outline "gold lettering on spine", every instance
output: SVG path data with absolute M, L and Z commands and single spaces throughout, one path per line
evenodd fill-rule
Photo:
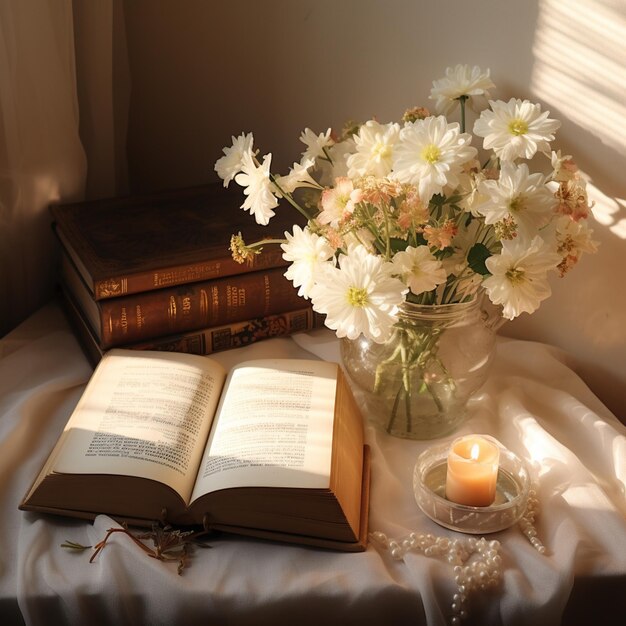
M 121 312 L 120 325 L 122 329 L 122 333 L 125 335 L 128 331 L 128 320 L 126 307 L 122 307 Z
M 188 296 L 184 296 L 182 299 L 182 312 L 183 316 L 189 316 L 191 312 L 191 298 Z
M 151 277 L 154 288 L 177 285 L 217 277 L 221 275 L 221 262 L 211 262 L 191 265 L 186 267 L 178 267 L 158 272 L 152 272 Z
M 264 277 L 264 288 L 265 306 L 265 310 L 268 310 L 270 305 L 270 282 L 269 275 L 265 274 Z
M 140 305 L 136 305 L 135 314 L 137 328 L 140 329 L 142 328 L 145 321 L 145 317 L 142 314 L 142 310 Z
M 205 289 L 200 289 L 200 309 L 202 317 L 206 317 L 209 311 L 209 297 Z
M 211 320 L 216 317 L 219 310 L 219 291 L 217 287 L 214 286 L 210 288 L 210 297 L 203 289 L 201 293 L 202 298 L 201 301 L 201 308 L 203 315 L 207 314 Z
M 168 312 L 168 317 L 171 321 L 176 319 L 177 311 L 176 301 L 174 296 L 170 296 L 169 301 L 168 309 L 167 314 Z

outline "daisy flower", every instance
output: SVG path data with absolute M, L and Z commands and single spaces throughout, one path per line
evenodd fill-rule
M 324 190 L 321 197 L 321 203 L 322 209 L 317 218 L 318 222 L 322 224 L 329 224 L 335 228 L 343 221 L 353 213 L 356 205 L 362 200 L 363 195 L 360 189 L 355 189 L 352 181 L 348 178 L 338 178 L 335 182 L 335 187 Z
M 524 163 L 517 165 L 511 162 L 503 162 L 499 180 L 482 180 L 479 184 L 479 193 L 483 195 L 484 201 L 474 207 L 475 211 L 484 216 L 486 224 L 495 224 L 509 217 L 513 219 L 520 233 L 529 236 L 547 223 L 552 217 L 556 202 L 553 194 L 547 186 L 545 177 L 539 173 L 530 174 L 528 166 Z
M 315 181 L 309 173 L 309 169 L 315 164 L 314 158 L 303 158 L 300 163 L 294 163 L 292 167 L 287 175 L 276 178 L 276 184 L 282 192 L 290 194 L 297 188 L 305 187 L 319 189 L 320 185 Z
M 484 138 L 483 147 L 488 150 L 493 149 L 498 157 L 504 161 L 512 161 L 519 157 L 529 159 L 533 157 L 538 150 L 545 152 L 549 151 L 549 142 L 554 140 L 554 133 L 561 125 L 558 120 L 550 119 L 548 111 L 541 113 L 541 104 L 533 104 L 527 100 L 522 100 L 511 98 L 508 103 L 501 101 L 490 101 L 491 110 L 484 110 L 474 125 L 474 134 Z
M 485 263 L 491 275 L 483 281 L 483 285 L 493 303 L 497 305 L 503 305 L 503 317 L 512 320 L 523 312 L 532 313 L 539 307 L 541 301 L 551 296 L 551 289 L 547 277 L 548 271 L 555 269 L 561 261 L 561 256 L 548 247 L 541 237 L 537 236 L 529 243 L 521 238 L 510 241 L 503 241 L 503 247 L 501 252 L 488 258 Z
M 333 141 L 331 137 L 331 128 L 328 128 L 326 132 L 317 135 L 307 127 L 301 134 L 300 141 L 308 147 L 302 155 L 304 160 L 310 158 L 315 159 L 320 158 L 325 159 L 326 155 L 324 149 L 332 145 Z
M 394 267 L 394 273 L 400 276 L 403 282 L 407 284 L 414 295 L 433 290 L 438 285 L 446 281 L 447 275 L 440 261 L 435 258 L 430 252 L 428 246 L 423 245 L 416 247 L 408 247 L 403 251 L 397 252 L 392 259 L 392 263 Z
M 303 229 L 295 224 L 292 234 L 285 232 L 286 243 L 280 244 L 283 251 L 282 258 L 291 263 L 284 276 L 293 282 L 294 287 L 299 287 L 298 295 L 308 299 L 310 291 L 313 286 L 320 267 L 333 257 L 334 249 L 330 244 L 327 239 L 312 232 L 306 227 Z
M 333 144 L 325 150 L 332 162 L 325 159 L 317 161 L 315 165 L 316 178 L 321 186 L 326 187 L 332 186 L 335 179 L 348 176 L 348 170 L 347 159 L 355 150 L 355 143 L 353 137 L 349 138 Z
M 265 225 L 269 224 L 269 219 L 275 215 L 272 209 L 278 206 L 278 201 L 272 192 L 273 188 L 270 178 L 271 153 L 263 157 L 263 163 L 258 166 L 250 153 L 243 153 L 241 172 L 235 176 L 235 182 L 245 188 L 243 193 L 248 197 L 241 206 L 244 210 L 249 210 L 258 224 Z
M 357 339 L 361 334 L 379 344 L 385 342 L 391 334 L 393 326 L 398 321 L 398 308 L 403 301 L 407 288 L 401 280 L 392 276 L 393 265 L 378 255 L 369 254 L 363 246 L 357 245 L 348 249 L 348 254 L 339 256 L 339 268 L 329 263 L 322 267 L 317 280 L 310 293 L 314 310 L 326 315 L 326 326 L 336 331 L 337 338 Z
M 477 150 L 469 145 L 471 141 L 471 135 L 459 132 L 459 125 L 455 123 L 449 124 L 444 116 L 431 117 L 408 124 L 402 129 L 393 154 L 393 167 L 392 176 L 401 182 L 414 184 L 418 187 L 420 199 L 427 204 L 434 194 L 440 193 L 445 186 L 450 185 L 456 186 L 459 182 L 458 178 L 465 163 L 476 156 Z
M 480 185 L 486 178 L 485 172 L 479 171 L 469 171 L 462 174 L 460 178 L 460 182 L 456 192 L 462 197 L 456 204 L 464 211 L 475 217 L 481 215 L 475 208 L 486 201 L 487 197 L 480 192 Z
M 242 134 L 236 138 L 232 135 L 232 146 L 223 148 L 224 156 L 217 160 L 213 168 L 217 172 L 218 176 L 224 180 L 224 187 L 228 187 L 229 184 L 242 169 L 244 154 L 252 155 L 253 139 L 252 133 L 246 134 Z
M 400 126 L 395 123 L 383 125 L 373 120 L 371 120 L 361 126 L 358 133 L 354 137 L 356 152 L 348 157 L 347 161 L 349 177 L 354 177 L 370 175 L 381 177 L 387 176 L 391 172 L 393 150 L 398 138 Z
M 496 87 L 490 79 L 490 70 L 483 71 L 478 66 L 460 65 L 453 67 L 448 67 L 444 78 L 433 81 L 433 86 L 431 90 L 430 99 L 436 100 L 435 107 L 437 112 L 447 115 L 455 109 L 459 102 L 459 98 L 467 96 L 471 105 L 473 99 L 480 96 L 488 98 L 489 94 L 488 90 Z

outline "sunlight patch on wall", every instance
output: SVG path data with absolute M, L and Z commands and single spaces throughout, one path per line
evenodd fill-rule
M 612 233 L 623 239 L 626 239 L 626 218 L 617 217 L 626 213 L 626 199 L 616 198 L 611 198 L 605 194 L 592 183 L 588 182 L 587 187 L 587 191 L 590 202 L 593 204 L 592 213 L 597 222 L 602 225 L 607 226 Z
M 610 0 L 540 0 L 535 41 L 533 48 L 535 59 L 531 81 L 531 88 L 537 97 L 556 107 L 571 120 L 622 154 L 626 154 L 626 56 L 624 45 L 626 38 L 626 11 L 616 9 Z

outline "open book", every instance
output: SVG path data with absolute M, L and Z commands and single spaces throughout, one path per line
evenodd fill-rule
M 218 362 L 203 356 L 164 352 L 141 352 L 117 349 L 106 352 L 50 456 L 20 505 L 20 509 L 89 518 L 101 513 L 135 524 L 161 521 L 178 525 L 203 525 L 207 528 L 350 551 L 364 550 L 366 544 L 369 484 L 369 459 L 363 441 L 362 418 L 338 364 L 312 360 L 272 359 L 247 361 L 226 372 Z

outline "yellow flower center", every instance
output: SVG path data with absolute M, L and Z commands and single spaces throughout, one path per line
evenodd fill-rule
M 524 277 L 525 273 L 524 270 L 516 268 L 511 268 L 506 272 L 506 276 L 510 282 L 514 285 L 520 284 L 524 281 Z
M 439 148 L 434 144 L 430 144 L 423 149 L 421 155 L 423 159 L 429 163 L 433 164 L 437 162 L 441 156 L 441 152 Z
M 353 287 L 348 288 L 347 297 L 348 302 L 351 306 L 363 308 L 368 302 L 368 295 L 366 289 L 361 287 Z
M 518 136 L 526 134 L 528 131 L 528 124 L 523 120 L 518 118 L 510 121 L 508 126 L 509 132 L 513 135 Z
M 509 205 L 509 209 L 514 212 L 517 212 L 524 207 L 523 196 L 519 195 L 510 200 Z
M 391 150 L 389 145 L 381 142 L 377 142 L 373 150 L 375 156 L 381 159 L 385 159 L 389 158 L 391 154 Z
M 337 198 L 337 203 L 339 207 L 343 210 L 345 209 L 350 199 L 350 194 L 339 194 Z

